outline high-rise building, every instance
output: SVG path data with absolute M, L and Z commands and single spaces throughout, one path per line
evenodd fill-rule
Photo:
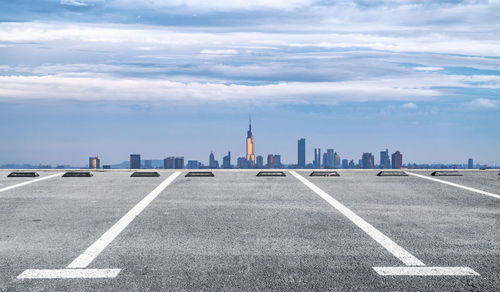
M 144 160 L 144 168 L 148 169 L 152 169 L 153 168 L 152 165 L 152 160 Z
M 256 167 L 260 169 L 264 168 L 263 167 L 263 156 L 259 155 L 256 158 Z
M 229 153 L 227 155 L 223 157 L 223 161 L 222 168 L 226 169 L 230 169 L 231 167 L 231 152 L 227 152 Z
M 319 169 L 321 166 L 321 149 L 319 148 L 315 148 L 314 151 L 314 156 L 313 167 L 317 169 Z
M 401 155 L 400 151 L 396 151 L 396 152 L 392 154 L 392 168 L 395 169 L 400 169 L 402 167 L 402 163 L 403 159 L 402 154 Z
M 470 158 L 468 160 L 468 169 L 473 169 L 474 168 L 473 164 L 473 160 L 474 159 Z
M 345 169 L 349 168 L 349 164 L 347 159 L 342 159 L 342 168 Z
M 274 160 L 274 165 L 275 167 L 273 168 L 282 168 L 281 159 L 281 155 L 275 154 L 274 156 L 273 154 Z
M 385 151 L 381 151 L 380 154 L 380 168 L 387 169 L 391 168 L 391 164 L 389 156 L 389 152 L 387 148 Z
M 249 161 L 245 158 L 247 157 L 239 157 L 237 160 L 237 168 L 244 169 L 250 168 L 249 165 Z
M 174 163 L 175 170 L 176 169 L 183 169 L 184 167 L 184 157 L 176 157 Z
M 306 143 L 305 138 L 302 138 L 298 140 L 298 168 L 305 168 L 306 164 L 306 160 L 305 156 L 306 152 Z
M 187 164 L 187 168 L 190 169 L 199 169 L 200 165 L 200 163 L 196 160 L 188 160 Z
M 341 157 L 336 151 L 334 154 L 334 163 L 333 168 L 339 168 L 341 164 Z
M 323 168 L 328 168 L 327 164 L 328 160 L 327 162 L 328 155 L 326 151 L 325 153 L 323 153 L 322 159 L 323 165 L 322 163 Z
M 327 168 L 334 168 L 335 166 L 335 151 L 332 149 L 326 149 L 326 155 L 327 156 L 323 155 L 323 163 L 326 169 Z
M 269 154 L 267 158 L 267 168 L 275 168 L 274 157 L 274 155 L 270 154 Z
M 363 153 L 361 161 L 362 166 L 360 166 L 364 169 L 373 169 L 374 167 L 374 155 L 373 157 L 372 153 Z
M 171 157 L 173 156 L 169 157 L 168 157 L 164 159 L 164 168 L 167 169 L 174 169 L 175 167 L 175 157 Z
M 248 161 L 251 167 L 254 167 L 255 163 L 255 152 L 254 137 L 251 130 L 251 118 L 249 121 L 249 130 L 247 131 L 246 148 L 246 158 Z
M 130 169 L 140 169 L 141 167 L 141 158 L 140 154 L 131 154 L 130 157 Z
M 209 156 L 209 168 L 213 169 L 218 168 L 218 163 L 215 159 L 213 152 L 211 152 Z
M 350 169 L 354 169 L 356 166 L 353 159 L 352 158 L 349 162 L 349 165 L 348 165 Z
M 99 169 L 100 167 L 100 160 L 97 156 L 95 157 L 89 157 L 89 169 Z

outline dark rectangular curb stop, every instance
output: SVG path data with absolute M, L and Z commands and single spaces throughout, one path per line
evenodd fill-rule
M 91 177 L 94 175 L 90 172 L 67 172 L 61 177 Z
M 309 176 L 318 176 L 329 177 L 333 176 L 338 177 L 341 175 L 336 171 L 312 171 Z
M 214 176 L 213 172 L 209 171 L 205 171 L 201 172 L 189 172 L 184 176 L 187 177 L 214 177 Z
M 260 177 L 283 177 L 287 175 L 282 171 L 261 171 L 255 176 Z
M 462 176 L 462 174 L 457 171 L 435 171 L 431 173 L 431 176 Z
M 38 177 L 39 175 L 38 173 L 34 172 L 12 172 L 6 177 Z
M 408 174 L 403 171 L 381 171 L 376 175 L 379 176 L 408 176 Z
M 157 172 L 135 172 L 130 176 L 133 177 L 160 177 L 160 174 Z

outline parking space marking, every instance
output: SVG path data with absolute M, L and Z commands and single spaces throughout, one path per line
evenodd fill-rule
M 405 264 L 408 267 L 374 267 L 375 271 L 381 275 L 381 272 L 398 272 L 401 274 L 393 274 L 396 275 L 409 275 L 413 272 L 414 273 L 420 272 L 420 275 L 425 275 L 429 276 L 440 271 L 442 276 L 449 275 L 459 276 L 463 275 L 474 276 L 480 275 L 468 267 L 425 267 L 424 263 L 396 243 L 388 237 L 334 198 L 311 182 L 293 170 L 288 172 L 295 177 L 327 202 L 333 207 L 340 212 L 388 251 Z M 465 274 L 463 269 L 467 269 L 474 273 Z
M 60 278 L 103 278 L 116 277 L 121 269 L 85 269 L 112 241 L 139 215 L 157 196 L 182 173 L 179 171 L 173 173 L 138 203 L 121 218 L 109 229 L 88 248 L 64 269 L 52 270 L 54 269 L 29 269 L 20 274 L 17 278 L 22 279 L 35 278 L 39 279 L 44 277 L 49 279 Z M 85 277 L 86 274 L 90 277 Z
M 32 180 L 24 182 L 10 186 L 0 189 L 0 192 L 2 192 L 16 188 L 26 185 L 30 184 L 44 180 L 52 178 L 57 176 L 61 176 L 62 174 L 63 173 L 58 173 L 52 175 L 46 176 Z
M 479 276 L 479 274 L 470 268 L 466 267 L 424 267 L 372 267 L 379 275 L 384 276 Z
M 21 279 L 51 279 L 74 278 L 113 278 L 117 276 L 121 269 L 45 269 L 41 270 L 37 269 L 28 269 L 21 274 L 16 278 Z
M 405 171 L 407 174 L 421 178 L 427 179 L 433 181 L 445 184 L 459 188 L 474 192 L 481 194 L 499 199 L 500 199 L 500 195 L 495 194 L 484 191 L 477 189 L 469 187 L 454 183 L 430 177 L 406 171 Z

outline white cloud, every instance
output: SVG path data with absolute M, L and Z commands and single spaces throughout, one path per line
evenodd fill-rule
M 60 3 L 60 4 L 65 5 L 76 6 L 80 7 L 83 6 L 87 6 L 89 5 L 85 3 L 80 1 L 74 0 L 61 0 Z
M 478 98 L 468 103 L 469 106 L 475 108 L 482 108 L 486 109 L 497 108 L 499 103 L 499 101 L 483 98 Z
M 193 82 L 187 83 L 154 79 L 113 78 L 102 75 L 97 78 L 85 76 L 73 77 L 47 75 L 38 77 L 32 76 L 0 76 L 0 99 L 64 99 L 89 100 L 157 100 L 204 101 L 261 101 L 275 103 L 281 103 L 286 102 L 332 104 L 342 101 L 353 101 L 357 102 L 383 100 L 392 100 L 427 99 L 441 94 L 433 89 L 408 87 L 395 83 L 391 80 L 379 80 L 332 82 L 285 82 L 253 86 L 236 84 L 204 83 Z
M 237 50 L 229 49 L 221 49 L 211 50 L 205 49 L 200 51 L 201 54 L 218 55 L 233 55 L 238 54 L 238 52 Z
M 416 103 L 411 102 L 409 103 L 403 104 L 402 107 L 406 109 L 417 109 L 418 107 Z
M 418 71 L 439 71 L 444 69 L 441 67 L 415 67 L 414 69 Z

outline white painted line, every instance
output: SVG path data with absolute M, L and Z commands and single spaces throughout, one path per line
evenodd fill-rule
M 454 183 L 426 176 L 406 171 L 407 174 L 418 177 L 422 178 L 441 183 L 445 184 L 459 188 L 474 192 L 481 194 L 499 199 L 500 199 L 500 195 L 495 194 L 484 191 L 477 189 L 469 187 Z
M 180 172 L 175 172 L 167 178 L 150 193 L 145 197 L 129 211 L 86 250 L 72 262 L 66 268 L 86 268 L 109 244 L 133 221 L 156 197 L 172 182 L 182 173 Z
M 17 184 L 0 189 L 0 192 L 2 192 L 16 188 L 26 185 L 30 184 L 44 180 L 52 178 L 57 176 L 61 176 L 62 175 L 61 173 L 57 173 L 52 175 L 46 176 L 32 180 Z
M 294 176 L 308 187 L 326 201 L 360 228 L 392 254 L 406 265 L 411 266 L 424 266 L 426 265 L 417 258 L 393 241 L 388 237 L 374 227 L 345 206 L 305 178 L 294 171 L 288 171 Z
M 372 267 L 379 275 L 384 276 L 479 276 L 479 274 L 470 268 L 466 267 Z
M 16 278 L 19 279 L 50 279 L 73 278 L 115 278 L 121 270 L 119 269 L 27 269 Z

